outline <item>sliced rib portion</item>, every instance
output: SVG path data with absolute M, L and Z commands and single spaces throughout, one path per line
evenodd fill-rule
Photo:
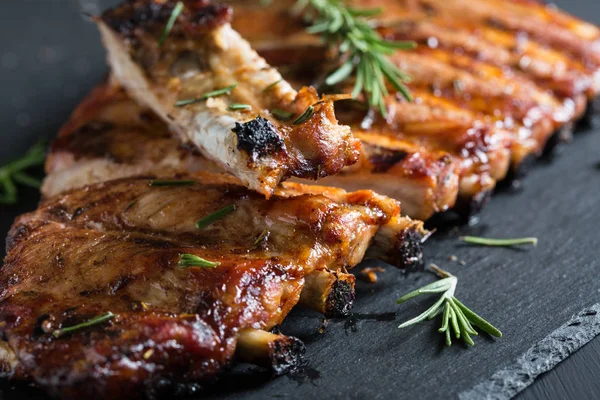
M 228 6 L 207 1 L 185 0 L 184 5 L 171 30 L 167 30 L 167 23 L 176 6 L 176 1 L 133 0 L 106 12 L 97 20 L 114 74 L 121 83 L 138 102 L 148 106 L 167 123 L 183 142 L 193 145 L 200 153 L 240 179 L 244 185 L 267 196 L 271 195 L 278 183 L 292 176 L 312 179 L 337 173 L 342 168 L 355 162 L 359 155 L 360 142 L 353 138 L 348 127 L 339 125 L 335 117 L 332 101 L 319 99 L 314 90 L 305 88 L 297 92 L 272 68 L 228 24 L 232 12 Z M 289 122 L 278 121 L 272 113 L 276 108 L 290 113 L 295 117 Z M 315 112 L 303 119 L 298 119 L 311 105 Z
M 170 134 L 165 124 L 148 109 L 133 102 L 115 82 L 98 86 L 79 106 L 59 133 L 46 162 L 47 177 L 41 190 L 45 196 L 52 196 L 66 190 L 112 179 L 143 174 L 154 174 L 169 171 L 221 171 L 216 164 L 204 158 L 192 147 L 180 145 Z M 382 136 L 383 148 L 375 143 L 363 146 L 364 150 L 360 162 L 347 172 L 357 170 L 354 174 L 345 172 L 335 179 L 347 180 L 346 186 L 350 191 L 369 187 L 402 200 L 403 213 L 416 218 L 430 216 L 433 212 L 446 210 L 448 204 L 454 204 L 458 189 L 457 166 L 445 152 L 419 152 L 416 146 L 391 148 L 385 145 L 388 140 Z M 373 182 L 372 173 L 381 178 Z
M 402 238 L 420 243 L 425 233 L 421 223 L 400 217 L 399 203 L 367 191 L 348 193 L 338 189 L 292 184 L 283 185 L 269 200 L 241 185 L 236 178 L 222 174 L 198 173 L 175 177 L 171 175 L 119 179 L 72 190 L 44 201 L 37 211 L 19 217 L 11 229 L 7 243 L 8 256 L 0 273 L 0 319 L 5 322 L 0 331 L 8 341 L 0 366 L 15 379 L 31 380 L 53 394 L 67 398 L 96 397 L 139 398 L 177 382 L 198 382 L 212 377 L 236 356 L 240 359 L 260 363 L 281 372 L 302 352 L 297 340 L 261 332 L 279 324 L 300 298 L 306 282 L 319 271 L 336 274 L 361 262 L 371 242 L 390 262 L 406 252 Z M 53 336 L 54 331 L 71 327 L 109 312 L 115 317 L 98 324 Z M 180 268 L 181 254 L 190 254 L 216 264 L 200 267 Z M 198 228 L 196 222 L 226 207 L 231 211 Z M 318 293 L 315 282 L 308 285 L 309 293 Z
M 169 129 L 151 110 L 135 103 L 115 82 L 97 86 L 77 108 L 61 130 L 46 163 L 47 176 L 42 189 L 44 196 L 51 196 L 65 190 L 115 178 L 167 171 L 221 171 L 218 165 L 201 156 L 194 147 L 182 145 L 170 135 Z M 426 151 L 420 146 L 400 141 L 392 143 L 388 137 L 370 135 L 368 144 L 364 145 L 359 163 L 333 179 L 346 181 L 345 187 L 349 190 L 358 190 L 368 187 L 402 201 L 402 209 L 405 214 L 415 218 L 424 219 L 439 211 L 444 211 L 454 204 L 458 190 L 458 164 L 445 151 Z M 329 185 L 329 177 L 322 181 Z
M 97 87 L 75 111 L 70 119 L 61 130 L 46 161 L 47 176 L 42 187 L 42 194 L 48 198 L 87 185 L 126 177 L 160 175 L 178 176 L 200 171 L 219 172 L 219 167 L 189 148 L 183 147 L 169 135 L 167 127 L 149 110 L 134 103 L 119 86 L 108 84 Z M 394 222 L 391 229 L 385 228 L 373 243 L 369 252 L 394 264 L 409 267 L 421 264 L 421 251 L 420 240 L 422 232 L 421 223 L 401 216 L 390 210 Z M 335 188 L 286 182 L 277 189 L 275 193 L 298 196 L 310 194 L 319 195 L 325 194 L 336 200 L 347 193 Z M 401 249 L 400 253 L 390 252 L 391 248 Z M 372 192 L 358 191 L 359 194 Z

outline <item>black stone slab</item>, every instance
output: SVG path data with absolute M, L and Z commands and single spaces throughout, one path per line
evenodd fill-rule
M 588 129 L 587 133 L 580 133 L 551 164 L 539 163 L 532 170 L 520 190 L 497 194 L 482 213 L 479 226 L 458 228 L 438 235 L 427 245 L 428 261 L 444 267 L 459 277 L 457 297 L 503 330 L 504 338 L 495 341 L 485 336 L 475 338 L 476 347 L 468 350 L 461 345 L 444 348 L 437 321 L 401 330 L 396 329 L 400 323 L 425 309 L 434 299 L 419 298 L 401 306 L 395 304 L 396 297 L 435 279 L 431 274 L 422 273 L 405 276 L 389 267 L 376 284 L 359 283 L 353 317 L 328 321 L 322 334 L 323 319 L 318 314 L 302 311 L 293 311 L 282 328 L 283 333 L 299 336 L 307 345 L 306 365 L 296 373 L 273 380 L 263 371 L 247 366 L 238 366 L 220 381 L 191 397 L 250 399 L 279 398 L 367 398 L 382 399 L 459 397 L 478 390 L 501 371 L 513 371 L 530 349 L 547 349 L 536 353 L 537 365 L 551 365 L 589 339 L 594 324 L 580 324 L 568 332 L 570 340 L 549 342 L 546 338 L 569 322 L 571 317 L 600 303 L 600 236 L 597 228 L 600 221 L 600 129 Z M 81 6 L 91 13 L 117 1 L 71 0 L 28 0 L 4 4 L 0 29 L 0 79 L 3 85 L 0 100 L 0 164 L 20 154 L 39 137 L 51 137 L 75 105 L 106 72 L 103 56 L 94 27 L 80 18 L 78 11 Z M 512 249 L 471 247 L 459 244 L 456 238 L 464 233 L 500 237 L 537 236 L 541 240 L 537 248 Z M 25 190 L 20 205 L 13 207 L 0 206 L 0 231 L 6 233 L 15 215 L 34 208 L 37 200 L 35 192 Z M 474 392 L 479 395 L 500 398 L 515 394 L 514 389 L 545 369 L 540 368 L 511 377 L 505 386 L 493 386 L 490 392 Z M 559 5 L 592 21 L 600 22 L 600 3 L 594 0 L 563 1 Z M 0 399 L 45 398 L 38 390 L 1 382 Z M 585 360 L 587 346 L 574 355 L 580 360 L 567 370 L 560 366 L 562 376 L 578 376 L 578 370 L 596 369 L 589 377 L 600 374 L 597 364 Z M 548 397 L 560 392 L 546 385 L 543 391 L 536 385 L 523 393 L 524 398 Z M 576 398 L 587 398 L 576 390 L 568 392 Z M 448 260 L 452 254 L 467 265 Z M 586 393 L 594 393 L 592 381 Z M 376 261 L 367 264 L 384 265 Z

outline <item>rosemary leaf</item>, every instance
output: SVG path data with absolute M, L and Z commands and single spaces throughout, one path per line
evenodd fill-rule
M 270 232 L 266 229 L 262 231 L 255 240 L 251 249 L 253 250 L 257 248 L 266 240 L 267 240 L 270 234 Z
M 228 110 L 233 111 L 239 111 L 250 110 L 252 109 L 251 105 L 247 104 L 242 104 L 234 103 L 230 105 L 229 104 Z
M 190 267 L 212 268 L 216 268 L 221 263 L 217 262 L 214 262 L 206 260 L 198 256 L 191 254 L 180 254 L 180 260 L 178 264 L 181 269 L 186 269 Z
M 263 92 L 266 92 L 274 88 L 280 83 L 284 80 L 282 79 L 280 79 L 270 84 L 263 89 Z
M 538 239 L 534 237 L 519 238 L 501 239 L 496 239 L 479 237 L 471 236 L 463 236 L 458 239 L 467 243 L 488 246 L 512 246 L 524 244 L 531 244 L 536 247 Z
M 452 299 L 465 315 L 469 321 L 482 330 L 490 335 L 498 337 L 502 337 L 502 333 L 496 328 L 474 312 L 464 305 L 457 298 Z
M 16 183 L 34 188 L 39 188 L 41 184 L 39 180 L 24 172 L 26 170 L 30 168 L 42 165 L 45 158 L 45 143 L 42 140 L 33 146 L 20 158 L 0 167 L 0 204 L 6 205 L 18 203 L 18 190 Z
M 36 189 L 40 189 L 40 188 L 42 184 L 41 180 L 38 179 L 31 176 L 30 175 L 23 172 L 18 172 L 13 175 L 14 182 L 15 181 L 21 184 L 21 185 L 30 187 Z
M 198 98 L 180 100 L 175 103 L 175 107 L 180 107 L 204 101 L 210 98 L 229 94 L 229 93 L 239 85 L 237 83 L 227 87 L 208 92 L 204 94 Z
M 278 109 L 274 109 L 270 111 L 272 115 L 279 120 L 283 121 L 287 121 L 291 119 L 293 115 L 293 113 L 284 110 Z
M 295 125 L 301 124 L 307 121 L 314 113 L 314 108 L 311 104 L 296 120 L 294 120 L 292 124 Z
M 352 16 L 357 17 L 371 17 L 380 14 L 384 11 L 384 9 L 380 7 L 379 8 L 367 9 L 356 9 L 351 7 L 347 7 L 348 11 Z
M 174 105 L 176 107 L 182 107 L 188 105 L 197 103 L 202 101 L 204 100 L 198 99 L 184 99 L 186 100 L 181 100 L 177 101 Z
M 194 184 L 198 182 L 194 180 L 153 180 L 149 182 L 149 186 L 154 187 L 159 187 L 180 186 L 189 186 Z
M 335 85 L 347 79 L 352 73 L 354 69 L 354 65 L 353 65 L 352 61 L 347 61 L 346 63 L 342 64 L 342 66 L 333 73 L 327 77 L 325 83 L 330 86 Z
M 236 205 L 229 205 L 197 221 L 196 225 L 198 229 L 203 229 L 205 228 L 214 222 L 223 218 L 230 213 L 236 210 Z
M 52 335 L 56 338 L 58 338 L 66 334 L 88 327 L 103 323 L 115 317 L 115 315 L 111 312 L 107 312 L 107 313 L 91 319 L 83 323 L 78 324 L 70 327 L 63 328 L 53 331 Z
M 181 13 L 183 11 L 184 5 L 180 0 L 174 8 L 166 25 L 165 29 L 158 42 L 159 46 L 162 46 L 172 29 L 178 17 Z

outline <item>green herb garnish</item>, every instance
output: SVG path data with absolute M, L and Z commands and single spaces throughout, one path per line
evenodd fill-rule
M 158 187 L 179 186 L 188 186 L 197 183 L 197 181 L 193 180 L 154 180 L 150 181 L 149 186 L 154 187 Z
M 272 89 L 284 80 L 282 79 L 280 79 L 270 84 L 262 90 L 264 91 L 262 92 L 266 92 Z
M 312 21 L 312 25 L 306 30 L 312 34 L 319 34 L 327 44 L 337 47 L 341 59 L 346 60 L 340 67 L 328 76 L 325 82 L 328 86 L 335 85 L 354 75 L 355 81 L 352 93 L 353 98 L 357 98 L 360 93 L 364 91 L 370 106 L 380 110 L 382 115 L 386 116 L 385 97 L 388 93 L 387 82 L 406 99 L 412 102 L 412 97 L 405 84 L 410 81 L 409 77 L 392 63 L 387 57 L 399 50 L 406 50 L 415 48 L 417 43 L 410 41 L 385 41 L 367 19 L 381 13 L 383 9 L 357 9 L 349 7 L 342 0 L 297 0 L 294 10 L 304 11 L 305 18 Z
M 230 213 L 236 210 L 236 205 L 229 205 L 199 220 L 196 224 L 198 229 L 202 229 L 206 227 L 216 221 L 221 219 Z
M 182 100 L 176 102 L 174 107 L 180 107 L 200 102 L 204 101 L 210 98 L 228 94 L 239 85 L 237 83 L 230 86 L 205 93 L 205 94 L 198 98 Z
M 512 246 L 524 244 L 531 244 L 536 247 L 538 239 L 534 237 L 519 238 L 499 239 L 485 238 L 481 237 L 469 236 L 463 236 L 458 239 L 467 243 L 488 246 Z
M 311 104 L 296 120 L 294 120 L 292 124 L 295 125 L 301 124 L 308 120 L 314 113 L 314 108 Z
M 180 254 L 180 260 L 178 264 L 181 269 L 186 269 L 190 267 L 212 268 L 216 268 L 221 263 L 217 262 L 214 262 L 206 260 L 198 256 L 191 254 Z
M 291 119 L 294 113 L 279 109 L 274 109 L 270 111 L 272 115 L 279 120 L 283 121 L 287 121 Z
M 0 168 L 0 186 L 2 190 L 0 192 L 0 204 L 15 204 L 18 199 L 18 194 L 17 183 L 26 186 L 39 189 L 41 185 L 41 181 L 24 172 L 28 168 L 43 165 L 45 156 L 45 143 L 39 142 L 28 150 L 24 156 L 1 167 Z
M 453 330 L 456 339 L 462 338 L 465 343 L 472 346 L 475 345 L 470 335 L 479 335 L 472 326 L 474 325 L 483 331 L 493 336 L 502 337 L 502 333 L 492 325 L 467 307 L 454 296 L 458 280 L 456 277 L 434 266 L 430 266 L 442 279 L 407 294 L 397 300 L 397 305 L 422 294 L 443 293 L 438 301 L 422 314 L 400 325 L 399 328 L 404 328 L 418 323 L 428 319 L 434 319 L 438 314 L 443 314 L 441 327 L 438 331 L 446 334 L 446 345 L 450 346 L 452 343 L 451 335 Z
M 235 103 L 230 105 L 229 104 L 228 110 L 233 111 L 250 110 L 252 109 L 251 105 L 247 104 L 241 104 Z
M 104 314 L 89 320 L 83 323 L 69 327 L 63 328 L 53 331 L 52 335 L 57 338 L 65 334 L 71 333 L 77 330 L 103 323 L 115 317 L 115 316 L 112 312 L 108 312 Z
M 270 233 L 269 231 L 265 229 L 265 230 L 262 231 L 255 240 L 253 244 L 252 249 L 255 249 L 259 247 L 264 241 L 268 240 Z
M 184 5 L 180 0 L 176 5 L 173 10 L 162 34 L 158 42 L 159 46 L 162 46 L 172 29 L 178 17 L 181 13 L 183 11 Z

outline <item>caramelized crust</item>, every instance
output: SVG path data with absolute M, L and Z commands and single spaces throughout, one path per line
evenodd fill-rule
M 559 131 L 584 114 L 588 101 L 600 92 L 600 29 L 537 2 L 486 0 L 473 4 L 464 0 L 359 0 L 352 5 L 359 8 L 381 8 L 386 11 L 377 16 L 381 35 L 390 40 L 415 40 L 419 46 L 413 51 L 399 51 L 390 58 L 412 78 L 408 86 L 416 100 L 409 104 L 392 95 L 386 99 L 388 117 L 384 120 L 354 107 L 338 112 L 339 120 L 351 126 L 353 133 L 362 140 L 365 153 L 358 164 L 326 179 L 325 183 L 351 188 L 355 182 L 399 199 L 413 215 L 426 218 L 436 211 L 443 210 L 484 197 L 511 169 L 516 172 L 526 159 L 540 156 Z M 265 9 L 256 1 L 233 1 L 235 13 L 232 23 L 272 65 L 279 67 L 285 77 L 297 87 L 309 83 L 322 88 L 326 75 L 336 67 L 336 55 L 325 49 L 317 36 L 306 34 L 301 18 L 289 11 L 294 2 L 290 0 L 279 1 Z M 437 198 L 445 202 L 434 206 L 422 200 L 429 197 L 399 177 L 397 183 L 411 188 L 404 193 L 394 193 L 392 176 L 382 178 L 367 160 L 371 143 L 391 154 L 398 149 L 422 159 L 437 159 L 442 152 L 455 165 L 456 197 L 452 199 L 452 191 L 439 189 Z M 449 174 L 430 164 L 429 174 L 442 173 L 435 181 L 447 183 Z M 328 90 L 346 93 L 352 91 L 352 82 Z M 412 199 L 418 199 L 424 205 L 413 212 Z M 259 18 L 264 24 L 251 23 Z
M 150 111 L 132 101 L 120 87 L 113 82 L 97 86 L 80 105 L 60 131 L 46 162 L 47 175 L 41 191 L 47 197 L 55 195 L 62 191 L 112 179 L 138 175 L 186 171 L 221 171 L 219 166 L 203 157 L 192 147 L 180 145 L 176 139 L 172 138 L 166 125 Z M 341 175 L 325 178 L 322 182 L 329 185 L 331 180 L 348 182 L 342 186 L 350 190 L 359 190 L 370 187 L 383 194 L 402 200 L 403 213 L 417 219 L 428 218 L 433 212 L 446 210 L 449 204 L 454 204 L 458 189 L 457 166 L 445 151 L 419 151 L 420 147 L 390 147 L 387 137 L 370 135 L 365 145 L 359 163 L 343 171 Z M 377 174 L 382 184 L 379 188 L 371 178 L 371 173 Z
M 367 191 L 348 193 L 341 190 L 292 184 L 285 185 L 269 200 L 243 187 L 235 178 L 218 174 L 200 173 L 174 178 L 197 182 L 189 185 L 156 187 L 150 185 L 151 177 L 126 178 L 76 189 L 44 201 L 38 210 L 17 219 L 7 241 L 8 256 L 0 273 L 0 318 L 7 323 L 0 327 L 10 347 L 0 366 L 16 379 L 31 380 L 53 394 L 66 398 L 94 397 L 137 398 L 154 394 L 178 382 L 196 382 L 209 379 L 232 360 L 239 331 L 249 328 L 267 330 L 278 324 L 298 301 L 307 275 L 326 268 L 335 271 L 360 263 L 372 239 L 376 251 L 397 262 L 406 251 L 406 239 L 420 244 L 425 232 L 421 223 L 400 218 L 399 203 Z M 72 326 L 109 311 L 116 315 L 112 320 L 56 338 L 51 333 L 57 329 Z M 216 268 L 179 268 L 177 263 L 184 252 L 220 263 Z M 227 205 L 235 205 L 235 210 L 201 230 L 194 223 Z M 10 353 L 19 361 L 11 363 Z M 165 174 L 159 179 L 175 179 Z
M 229 7 L 206 0 L 187 0 L 172 29 L 165 35 L 167 21 L 174 9 L 176 1 L 135 0 L 107 11 L 97 21 L 115 76 L 138 102 L 149 107 L 167 123 L 183 142 L 193 145 L 200 153 L 240 179 L 246 186 L 267 196 L 271 195 L 278 183 L 292 176 L 312 179 L 333 174 L 358 160 L 360 142 L 352 137 L 349 128 L 338 124 L 330 100 L 321 101 L 313 89 L 293 90 L 228 24 L 231 14 Z M 276 108 L 291 113 L 294 117 L 288 122 L 279 121 L 272 113 Z M 207 94 L 237 84 L 228 94 L 202 98 Z M 303 122 L 292 123 L 306 111 L 310 105 L 315 109 Z M 247 108 L 235 109 L 241 103 Z

